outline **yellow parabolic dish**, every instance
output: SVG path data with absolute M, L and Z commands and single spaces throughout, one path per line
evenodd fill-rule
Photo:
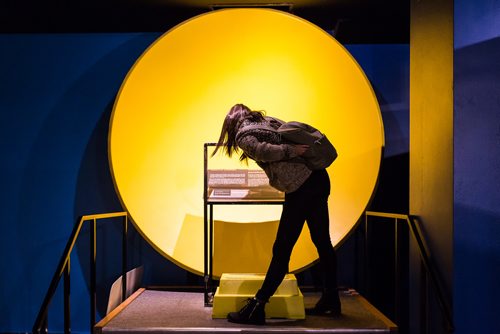
M 109 158 L 116 188 L 122 202 L 140 233 L 164 256 L 186 269 L 198 274 L 203 273 L 203 143 L 217 141 L 225 115 L 233 104 L 242 103 L 255 110 L 265 110 L 268 114 L 288 121 L 297 120 L 309 123 L 326 133 L 339 152 L 339 157 L 328 170 L 333 185 L 329 205 L 332 244 L 338 245 L 350 232 L 367 206 L 376 185 L 384 142 L 383 128 L 378 103 L 369 82 L 360 67 L 346 49 L 327 33 L 309 22 L 288 13 L 269 9 L 228 9 L 215 11 L 195 17 L 178 25 L 157 39 L 136 62 L 124 81 L 114 106 L 109 132 Z M 219 276 L 223 272 L 265 272 L 282 206 L 243 206 L 215 207 L 214 275 Z M 305 228 L 294 250 L 290 264 L 290 272 L 298 272 L 317 260 L 317 254 Z M 233 161 L 229 168 L 249 168 Z

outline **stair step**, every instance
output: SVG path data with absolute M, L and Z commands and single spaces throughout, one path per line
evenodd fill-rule
M 250 295 L 254 296 L 261 286 L 265 277 L 265 274 L 241 273 L 223 273 L 220 279 L 219 288 L 220 294 L 235 294 Z M 274 295 L 296 295 L 298 292 L 298 284 L 295 275 L 291 274 L 287 274 L 277 289 Z
M 265 274 L 237 273 L 222 273 L 219 285 L 214 296 L 213 305 L 212 318 L 226 318 L 228 313 L 237 311 L 243 307 L 247 299 L 254 297 L 256 293 L 260 288 L 265 278 Z M 291 274 L 287 274 L 278 288 L 276 292 L 270 299 L 265 308 L 266 318 L 304 319 L 305 317 L 303 296 L 299 289 L 295 275 Z
M 272 296 L 265 307 L 266 318 L 305 319 L 304 302 L 302 293 L 299 291 L 297 295 L 290 295 Z M 226 318 L 228 313 L 237 311 L 243 307 L 248 299 L 255 295 L 227 294 L 221 294 L 217 288 L 214 298 L 212 316 L 215 319 Z

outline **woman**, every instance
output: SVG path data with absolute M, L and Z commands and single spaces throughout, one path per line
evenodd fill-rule
M 285 193 L 285 197 L 282 214 L 273 248 L 272 259 L 261 288 L 239 312 L 228 313 L 228 321 L 247 324 L 265 324 L 265 305 L 281 283 L 288 270 L 291 253 L 306 220 L 310 231 L 311 238 L 318 251 L 323 279 L 323 294 L 313 309 L 306 309 L 306 314 L 339 316 L 341 311 L 341 306 L 337 290 L 336 255 L 330 240 L 328 206 L 327 202 L 330 191 L 329 177 L 325 169 L 312 171 L 306 165 L 301 157 L 307 150 L 308 146 L 282 142 L 278 133 L 257 127 L 247 131 L 241 131 L 245 126 L 262 124 L 277 129 L 281 124 L 279 120 L 264 116 L 263 112 L 251 110 L 243 104 L 236 104 L 230 110 L 225 118 L 220 136 L 213 155 L 222 147 L 225 153 L 230 157 L 241 150 L 240 160 L 252 159 L 265 171 L 271 186 Z

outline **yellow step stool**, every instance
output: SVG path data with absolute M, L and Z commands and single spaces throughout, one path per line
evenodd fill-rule
M 213 303 L 212 318 L 226 318 L 228 313 L 237 311 L 244 306 L 247 299 L 254 297 L 256 293 L 261 286 L 265 276 L 264 274 L 245 274 L 223 273 L 221 277 L 219 285 L 214 296 Z M 291 274 L 287 274 L 275 293 L 270 299 L 265 308 L 266 318 L 274 318 L 305 319 L 305 314 L 303 296 L 298 286 L 295 275 Z

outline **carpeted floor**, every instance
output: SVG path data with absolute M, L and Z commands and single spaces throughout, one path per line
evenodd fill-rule
M 321 333 L 392 333 L 396 332 L 394 325 L 378 312 L 361 297 L 355 293 L 349 292 L 341 293 L 342 307 L 342 316 L 337 318 L 314 316 L 307 316 L 305 320 L 268 319 L 265 326 L 240 325 L 227 322 L 225 319 L 212 319 L 211 314 L 213 308 L 204 306 L 203 293 L 144 290 L 131 303 L 104 325 L 98 326 L 97 332 L 118 334 L 123 333 L 131 334 L 140 333 L 147 333 L 151 334 L 172 332 L 191 333 L 220 333 Z M 320 295 L 304 293 L 304 301 L 306 307 L 314 305 Z

